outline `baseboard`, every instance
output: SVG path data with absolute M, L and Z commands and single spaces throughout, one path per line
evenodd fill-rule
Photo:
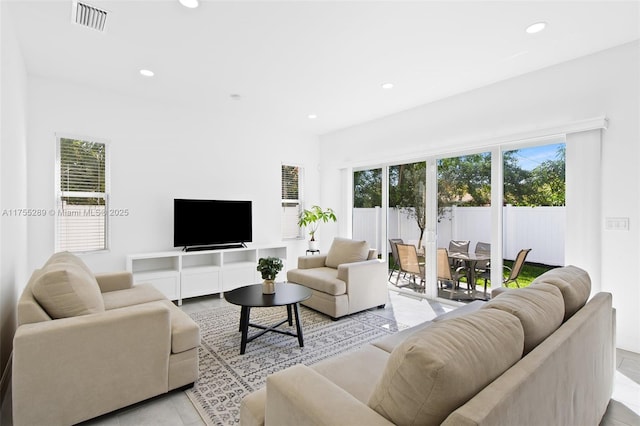
M 0 379 L 0 407 L 2 407 L 6 397 L 11 382 L 12 360 L 13 352 L 11 352 L 8 359 L 7 363 Z

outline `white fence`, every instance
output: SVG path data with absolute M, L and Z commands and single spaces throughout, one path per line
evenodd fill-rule
M 504 206 L 503 211 L 503 258 L 514 259 L 521 248 L 532 248 L 526 261 L 557 266 L 564 265 L 565 215 L 565 207 L 524 207 Z M 450 240 L 469 240 L 472 251 L 477 241 L 491 242 L 491 207 L 453 207 L 447 211 L 439 221 L 437 231 L 437 247 L 448 247 Z M 380 225 L 382 218 L 382 208 L 353 208 L 353 238 L 366 240 L 380 252 L 389 252 L 388 242 L 383 250 L 381 246 Z M 389 208 L 388 231 L 389 238 L 401 238 L 406 242 L 418 245 L 419 230 L 413 218 L 395 208 Z

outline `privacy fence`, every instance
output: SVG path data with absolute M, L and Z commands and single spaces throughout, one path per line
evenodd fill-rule
M 532 248 L 526 261 L 556 266 L 564 265 L 565 219 L 565 207 L 524 207 L 504 206 L 503 211 L 503 258 L 513 260 L 521 248 Z M 470 250 L 474 249 L 476 242 L 491 242 L 491 207 L 453 207 L 444 210 L 439 217 L 437 232 L 437 247 L 448 247 L 449 240 L 471 240 Z M 353 238 L 366 240 L 380 252 L 390 252 L 387 237 L 383 238 L 381 233 L 382 208 L 355 208 L 353 212 Z M 400 238 L 409 243 L 418 245 L 419 229 L 414 218 L 409 217 L 405 211 L 390 207 L 388 215 L 388 238 Z M 381 248 L 383 241 L 386 246 Z

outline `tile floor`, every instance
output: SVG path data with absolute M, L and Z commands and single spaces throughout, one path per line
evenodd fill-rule
M 205 425 L 184 392 L 175 391 L 92 420 L 81 424 L 85 426 L 141 426 L 145 425 L 192 426 Z M 617 368 L 613 395 L 607 411 L 600 426 L 640 426 L 640 354 L 617 349 Z M 390 293 L 390 301 L 384 309 L 376 312 L 394 319 L 399 323 L 412 325 L 431 319 L 436 316 L 454 309 L 455 305 L 424 299 L 415 295 L 402 293 L 392 289 Z M 185 300 L 182 309 L 186 312 L 196 312 L 228 303 L 216 296 Z M 3 405 L 10 405 L 10 391 L 7 400 Z M 3 420 L 7 418 L 8 408 L 4 410 Z

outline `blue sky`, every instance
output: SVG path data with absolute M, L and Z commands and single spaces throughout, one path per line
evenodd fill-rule
M 556 144 L 545 145 L 522 149 L 518 150 L 516 157 L 521 168 L 527 170 L 531 170 L 545 161 L 556 159 L 557 149 L 565 144 L 563 143 L 558 143 Z

